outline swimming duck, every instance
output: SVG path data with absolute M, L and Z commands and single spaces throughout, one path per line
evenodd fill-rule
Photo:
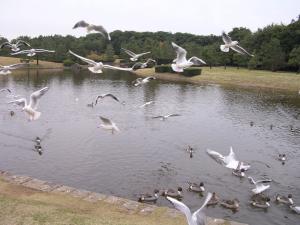
M 250 123 L 251 128 L 254 124 L 254 122 L 252 120 Z
M 274 129 L 273 128 L 273 124 L 270 125 L 270 130 Z
M 293 205 L 294 203 L 292 198 L 292 194 L 288 194 L 288 195 L 287 197 L 279 195 L 278 193 L 276 196 L 276 202 L 285 204 L 289 205 Z
M 298 214 L 300 214 L 300 206 L 291 205 L 289 206 L 291 210 Z
M 230 209 L 234 211 L 237 211 L 239 207 L 239 200 L 235 199 L 233 200 L 224 200 L 220 202 L 220 205 L 226 208 Z
M 166 196 L 178 199 L 179 200 L 183 198 L 182 192 L 182 188 L 180 187 L 178 187 L 177 192 L 172 189 L 167 190 L 163 191 L 162 196 Z
M 245 170 L 243 167 L 241 170 L 241 162 L 239 161 L 237 168 L 232 171 L 232 174 L 241 178 L 243 178 L 245 175 Z
M 155 189 L 154 191 L 154 195 L 148 194 L 143 194 L 139 197 L 138 201 L 141 202 L 153 202 L 155 203 L 159 197 L 159 190 Z
M 194 157 L 193 156 L 194 149 L 189 145 L 187 149 L 185 150 L 190 154 L 190 158 Z
M 41 146 L 39 145 L 35 145 L 35 151 L 37 151 L 39 155 L 42 155 L 43 151 Z
M 212 196 L 211 198 L 207 204 L 207 206 L 211 206 L 216 205 L 218 204 L 220 200 L 216 193 L 214 192 L 213 191 Z
M 205 191 L 204 184 L 205 183 L 201 182 L 200 183 L 199 185 L 195 183 L 192 183 L 188 182 L 189 186 L 188 190 L 194 192 L 199 193 L 203 193 Z
M 278 159 L 278 160 L 282 162 L 286 161 L 286 155 L 284 154 L 279 154 Z
M 35 140 L 35 142 L 38 144 L 36 145 L 40 145 L 41 141 L 41 139 L 37 136 Z
M 94 102 L 91 103 L 86 105 L 88 106 L 86 107 L 92 107 L 93 108 L 94 106 Z
M 270 207 L 270 203 L 268 202 L 270 202 L 270 198 L 268 197 L 266 198 L 264 199 L 266 200 L 260 201 L 255 201 L 257 200 L 250 201 L 251 206 L 259 208 L 263 208 L 265 209 L 269 207 Z
M 10 116 L 14 116 L 15 112 L 14 111 L 10 111 Z

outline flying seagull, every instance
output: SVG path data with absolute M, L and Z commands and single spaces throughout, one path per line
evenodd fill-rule
M 176 53 L 177 54 L 176 59 L 173 60 L 173 64 L 171 64 L 172 69 L 176 72 L 183 72 L 183 70 L 193 65 L 197 65 L 206 64 L 206 62 L 199 58 L 195 56 L 194 56 L 187 60 L 186 58 L 187 52 L 185 49 L 177 45 L 176 43 L 172 42 L 172 45 Z
M 169 197 L 167 197 L 168 200 L 173 203 L 174 207 L 178 210 L 185 214 L 188 224 L 189 225 L 205 225 L 206 223 L 206 217 L 202 210 L 207 204 L 213 195 L 210 193 L 208 193 L 204 202 L 200 208 L 192 214 L 189 208 L 183 203 L 173 198 Z
M 133 61 L 137 61 L 139 57 L 140 57 L 147 54 L 152 53 L 150 52 L 145 52 L 137 54 L 127 49 L 122 48 L 123 51 L 124 49 L 125 53 L 126 53 L 130 56 L 131 56 L 130 60 Z
M 247 55 L 252 57 L 255 56 L 251 54 L 245 50 L 245 49 L 238 45 L 238 41 L 232 41 L 230 37 L 224 32 L 223 31 L 222 36 L 223 42 L 225 43 L 224 45 L 220 45 L 220 50 L 224 52 L 229 52 L 229 50 L 230 48 L 235 51 L 243 55 Z
M 152 117 L 153 119 L 160 118 L 161 120 L 165 120 L 170 117 L 181 116 L 180 114 L 170 114 L 166 115 L 163 115 Z
M 113 94 L 107 93 L 108 94 L 104 94 L 97 96 L 95 103 L 96 106 L 98 102 L 98 99 L 102 99 L 106 97 L 109 97 L 120 103 L 124 105 L 126 103 L 124 102 L 120 102 L 120 100 L 115 96 Z
M 144 78 L 138 78 L 132 82 L 134 85 L 134 86 L 138 86 L 144 84 L 145 84 L 151 81 L 151 80 L 155 80 L 156 78 L 152 76 L 150 76 L 143 79 Z
M 125 68 L 112 66 L 110 65 L 106 65 L 101 62 L 96 62 L 90 59 L 88 59 L 76 54 L 70 50 L 69 49 L 69 53 L 80 59 L 85 62 L 89 64 L 90 66 L 87 68 L 93 73 L 103 73 L 103 71 L 102 71 L 104 68 L 109 69 L 125 71 L 133 71 L 135 66 L 135 64 L 133 67 L 129 68 Z
M 111 38 L 109 34 L 104 27 L 100 25 L 96 25 L 90 24 L 86 22 L 83 20 L 82 20 L 78 22 L 74 25 L 73 29 L 80 28 L 78 27 L 85 28 L 86 28 L 88 33 L 90 33 L 92 31 L 99 32 L 101 35 L 109 40 L 111 40 Z
M 138 62 L 134 64 L 134 69 L 143 69 L 147 67 L 150 63 L 152 63 L 156 64 L 156 60 L 150 58 L 148 59 L 147 60 L 147 61 L 143 63 L 142 62 Z
M 237 160 L 235 153 L 233 151 L 232 147 L 230 147 L 230 152 L 228 156 L 224 156 L 218 152 L 207 149 L 207 154 L 217 161 L 219 163 L 223 165 L 228 168 L 233 169 L 235 169 L 239 167 L 241 169 L 248 170 L 250 167 L 250 165 L 244 163 Z M 239 164 L 240 162 L 240 166 Z
M 11 74 L 11 70 L 12 70 L 24 67 L 25 66 L 29 64 L 27 63 L 18 63 L 20 64 L 15 64 L 4 66 L 0 65 L 0 75 L 6 75 Z
M 11 53 L 11 55 L 27 54 L 27 56 L 31 57 L 37 54 L 38 53 L 52 53 L 56 52 L 54 50 L 38 49 L 31 49 L 27 50 L 23 50 L 15 53 Z
M 36 120 L 41 116 L 41 112 L 36 111 L 37 109 L 39 99 L 47 92 L 49 88 L 47 87 L 45 87 L 41 89 L 32 93 L 30 96 L 30 100 L 29 104 L 27 104 L 27 100 L 24 98 L 19 99 L 9 102 L 10 103 L 14 103 L 23 107 L 22 110 L 22 111 L 26 112 L 29 117 L 29 121 Z
M 146 106 L 154 103 L 154 101 L 149 101 L 145 103 L 142 105 L 138 107 L 143 108 Z
M 7 47 L 9 48 L 14 52 L 16 52 L 20 50 L 20 47 L 24 45 L 24 46 L 31 47 L 30 44 L 24 41 L 20 40 L 19 40 L 14 44 L 10 42 L 5 42 L 0 45 L 0 49 L 5 48 L 3 47 Z
M 103 123 L 99 125 L 104 129 L 108 130 L 112 130 L 111 131 L 113 135 L 115 131 L 118 132 L 120 131 L 116 124 L 112 121 L 111 120 L 100 116 L 100 120 L 101 119 Z
M 264 183 L 268 183 L 272 181 L 273 180 L 269 179 L 254 181 L 254 179 L 253 178 L 249 176 L 248 178 L 250 182 L 251 183 L 255 185 L 255 187 L 256 188 L 252 189 L 252 192 L 255 194 L 259 194 L 266 190 L 271 186 L 269 185 L 264 185 Z
M 11 93 L 11 90 L 8 88 L 3 88 L 5 89 L 0 89 L 0 92 L 9 91 L 7 92 Z

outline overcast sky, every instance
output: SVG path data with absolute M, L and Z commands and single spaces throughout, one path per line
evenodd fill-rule
M 208 1 L 199 0 L 88 0 L 1 0 L 0 17 L 0 35 L 10 39 L 23 35 L 36 36 L 40 35 L 69 34 L 76 36 L 85 35 L 84 29 L 72 30 L 73 25 L 80 20 L 85 20 L 90 23 L 104 26 L 109 32 L 115 30 L 154 31 L 181 32 L 185 32 L 204 35 L 215 34 L 219 35 L 223 29 L 228 32 L 234 27 L 246 27 L 254 31 L 272 23 L 280 23 L 287 24 L 300 13 L 300 0 L 206 0 Z

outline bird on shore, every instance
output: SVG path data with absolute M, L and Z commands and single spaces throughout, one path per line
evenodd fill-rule
M 255 185 L 255 188 L 251 191 L 255 194 L 259 194 L 263 192 L 269 188 L 270 188 L 270 185 L 264 185 L 264 183 L 269 183 L 273 180 L 269 179 L 259 180 L 255 181 L 252 177 L 249 176 L 248 178 L 249 182 Z
M 243 55 L 247 55 L 252 57 L 255 56 L 251 54 L 245 50 L 245 49 L 238 45 L 238 41 L 232 41 L 232 39 L 224 32 L 223 31 L 222 36 L 223 42 L 225 43 L 224 45 L 220 45 L 220 50 L 224 52 L 229 52 L 229 50 L 230 48 L 235 51 Z
M 184 70 L 185 69 L 190 67 L 193 65 L 197 65 L 206 64 L 206 62 L 199 58 L 195 56 L 192 57 L 187 60 L 186 58 L 187 52 L 185 49 L 177 45 L 176 43 L 172 42 L 172 45 L 176 53 L 176 59 L 173 60 L 173 64 L 171 64 L 172 69 L 176 72 L 183 72 Z
M 109 97 L 118 102 L 119 103 L 124 105 L 126 103 L 124 102 L 120 102 L 120 101 L 115 95 L 108 93 L 104 94 L 102 94 L 98 96 L 97 97 L 95 101 L 95 105 L 97 105 L 99 99 L 101 99 L 101 100 L 105 98 Z
M 152 76 L 148 76 L 150 77 L 142 78 L 138 78 L 131 83 L 135 85 L 133 86 L 137 86 L 148 83 L 149 82 L 152 80 L 155 80 L 156 78 Z
M 149 105 L 154 103 L 154 101 L 149 101 L 145 103 L 142 105 L 138 107 L 143 108 Z
M 41 116 L 41 112 L 35 110 L 37 110 L 38 103 L 40 98 L 47 92 L 49 88 L 48 87 L 44 87 L 44 88 L 34 92 L 30 95 L 30 99 L 29 104 L 28 104 L 26 99 L 24 98 L 19 99 L 9 102 L 10 103 L 14 103 L 23 107 L 22 110 L 23 111 L 29 116 L 29 121 L 36 120 Z
M 80 28 L 86 28 L 88 34 L 89 33 L 93 31 L 94 31 L 101 34 L 103 37 L 109 40 L 111 40 L 111 38 L 109 34 L 106 29 L 102 26 L 100 25 L 96 25 L 90 24 L 86 22 L 83 20 L 82 20 L 78 22 L 73 26 L 73 29 Z
M 21 68 L 30 64 L 26 63 L 19 63 L 17 64 L 8 65 L 4 66 L 0 65 L 0 75 L 6 75 L 11 74 L 11 70 L 13 70 Z M 8 91 L 10 89 L 4 89 Z M 8 92 L 11 93 L 11 91 Z
M 139 58 L 144 55 L 152 53 L 150 51 L 148 52 L 139 53 L 137 54 L 127 49 L 123 48 L 121 49 L 130 56 L 131 56 L 130 60 L 133 61 L 137 61 L 138 59 Z
M 12 53 L 10 54 L 12 55 L 27 54 L 27 56 L 31 57 L 37 54 L 38 53 L 52 53 L 56 52 L 54 50 L 38 49 L 30 49 L 28 50 L 23 50 L 18 52 Z
M 101 116 L 99 117 L 103 123 L 99 125 L 104 129 L 109 130 L 113 133 L 111 134 L 114 134 L 114 132 L 118 132 L 120 131 L 116 124 L 112 121 L 109 119 L 105 118 Z
M 151 117 L 154 119 L 158 118 L 162 120 L 165 120 L 170 117 L 181 116 L 180 114 L 170 114 L 166 115 L 162 115 Z
M 125 68 L 119 67 L 108 65 L 106 65 L 101 62 L 97 62 L 93 60 L 89 59 L 86 58 L 76 54 L 70 50 L 69 49 L 69 53 L 80 59 L 85 62 L 89 64 L 89 65 L 88 69 L 93 73 L 103 73 L 103 69 L 121 70 L 122 71 L 133 71 L 135 69 L 134 66 L 130 68 Z
M 203 209 L 211 199 L 212 195 L 211 193 L 208 193 L 201 207 L 196 211 L 192 214 L 189 208 L 183 203 L 171 197 L 167 197 L 168 200 L 173 204 L 175 208 L 185 214 L 188 224 L 189 225 L 205 225 L 206 223 L 206 217 L 204 213 L 202 211 Z
M 207 154 L 211 157 L 216 161 L 221 164 L 230 169 L 235 169 L 239 167 L 241 169 L 248 170 L 250 167 L 250 165 L 243 162 L 237 160 L 235 153 L 233 151 L 232 147 L 230 147 L 230 152 L 228 156 L 224 156 L 221 154 L 215 151 L 207 149 Z M 239 162 L 241 165 L 239 166 Z
M 30 44 L 22 40 L 18 40 L 16 43 L 6 42 L 5 42 L 0 45 L 0 49 L 4 49 L 2 48 L 6 47 L 10 48 L 13 52 L 15 52 L 19 51 L 21 46 L 24 46 L 31 47 Z

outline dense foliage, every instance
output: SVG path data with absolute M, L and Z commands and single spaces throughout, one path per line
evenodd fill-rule
M 243 47 L 256 56 L 254 57 L 242 56 L 231 51 L 227 54 L 220 51 L 219 47 L 222 42 L 221 36 L 210 35 L 208 36 L 202 36 L 185 33 L 151 32 L 147 32 L 121 31 L 117 30 L 111 33 L 111 42 L 106 41 L 100 34 L 90 34 L 84 37 L 77 38 L 69 35 L 65 36 L 56 35 L 52 36 L 41 36 L 33 38 L 24 36 L 18 38 L 29 42 L 33 48 L 43 48 L 57 51 L 53 54 L 45 54 L 40 56 L 41 59 L 57 62 L 65 62 L 65 64 L 69 64 L 74 61 L 80 62 L 75 58 L 66 52 L 70 49 L 79 55 L 86 56 L 97 61 L 112 61 L 118 58 L 128 59 L 129 58 L 120 48 L 127 48 L 137 53 L 147 51 L 151 51 L 151 55 L 147 55 L 157 60 L 159 64 L 164 64 L 171 63 L 175 56 L 171 43 L 173 41 L 187 50 L 189 57 L 194 55 L 200 57 L 207 62 L 208 66 L 227 65 L 242 67 L 248 67 L 251 69 L 265 69 L 274 71 L 279 70 L 299 71 L 300 65 L 300 17 L 296 20 L 292 20 L 290 24 L 286 25 L 270 25 L 253 33 L 248 28 L 234 28 L 229 34 L 233 40 L 238 40 Z M 5 49 L 0 51 L 0 55 L 9 55 L 9 50 Z M 6 39 L 0 37 L 2 44 Z

